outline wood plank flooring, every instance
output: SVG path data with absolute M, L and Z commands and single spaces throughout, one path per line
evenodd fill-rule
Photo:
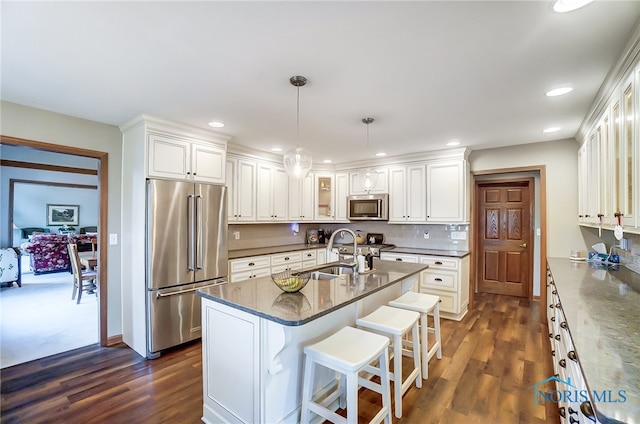
M 199 423 L 202 412 L 201 344 L 197 342 L 166 352 L 156 360 L 146 360 L 124 345 L 111 348 L 102 348 L 95 345 L 0 370 L 0 423 Z M 411 388 L 403 398 L 403 418 L 394 422 L 410 424 L 447 423 L 559 423 L 556 405 L 534 405 L 531 386 L 553 374 L 546 327 L 538 323 L 538 303 L 506 296 L 478 294 L 475 309 L 460 322 L 442 320 L 443 359 L 430 362 L 429 379 L 423 382 L 422 389 Z M 376 394 L 363 390 L 360 397 L 359 420 L 366 423 L 374 415 L 380 402 Z

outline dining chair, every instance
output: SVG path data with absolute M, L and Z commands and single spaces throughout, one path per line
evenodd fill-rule
M 78 253 L 78 248 L 76 243 L 68 243 L 68 251 L 72 268 L 74 281 L 73 282 L 72 300 L 75 299 L 77 293 L 77 303 L 79 305 L 83 291 L 91 292 L 96 291 L 96 298 L 97 296 L 97 272 L 94 270 L 83 270 Z

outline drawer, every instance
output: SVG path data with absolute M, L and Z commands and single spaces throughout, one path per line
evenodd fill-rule
M 312 268 L 317 266 L 317 263 L 315 259 L 311 259 L 313 260 L 304 260 L 302 263 L 302 269 Z
M 317 250 L 315 249 L 311 249 L 313 250 L 308 250 L 302 251 L 302 261 L 309 261 L 311 260 L 316 261 L 317 257 Z
M 422 276 L 421 285 L 424 286 L 439 289 L 456 291 L 458 287 L 458 276 L 457 272 L 437 272 L 423 271 Z
M 271 265 L 273 266 L 286 264 L 291 263 L 298 263 L 302 262 L 303 255 L 301 251 L 296 251 L 294 252 L 289 252 L 271 255 Z
M 257 256 L 255 257 L 251 257 L 239 259 L 235 259 L 230 261 L 230 274 L 247 271 L 253 269 L 263 268 L 267 268 L 271 266 L 271 260 L 269 256 Z
M 436 269 L 459 270 L 459 260 L 443 257 L 439 257 L 422 256 L 420 259 L 420 263 L 429 265 L 430 269 Z
M 402 254 L 386 252 L 381 252 L 380 260 L 394 261 L 403 262 L 416 263 L 420 262 L 418 256 L 414 255 L 406 254 Z
M 445 292 L 438 290 L 433 290 L 425 287 L 421 287 L 420 292 L 434 295 L 439 296 L 441 302 L 439 308 L 441 312 L 447 312 L 455 314 L 459 313 L 457 305 L 458 305 L 458 293 Z
M 232 273 L 229 279 L 230 283 L 234 283 L 247 280 L 254 278 L 264 277 L 268 277 L 270 274 L 270 268 L 264 268 L 242 272 Z
M 281 272 L 287 270 L 287 269 L 298 270 L 302 269 L 302 263 L 300 262 L 292 262 L 288 263 L 283 263 L 276 265 L 272 265 L 271 269 L 271 273 L 273 274 Z

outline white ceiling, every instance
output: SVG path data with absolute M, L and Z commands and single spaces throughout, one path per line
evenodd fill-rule
M 367 115 L 377 119 L 370 127 L 371 154 L 382 149 L 391 155 L 443 149 L 451 138 L 472 149 L 511 145 L 574 137 L 603 81 L 624 48 L 640 15 L 640 1 L 598 1 L 569 14 L 553 14 L 548 1 L 350 2 L 185 2 L 1 2 L 2 33 L 1 98 L 7 101 L 120 126 L 143 112 L 204 128 L 211 119 L 225 121 L 224 133 L 232 136 L 231 142 L 264 150 L 277 146 L 288 148 L 296 145 L 296 88 L 288 83 L 291 75 L 307 76 L 309 83 L 300 89 L 300 145 L 311 150 L 316 162 L 329 157 L 336 163 L 363 159 L 366 154 L 366 127 L 360 120 Z M 576 89 L 564 97 L 548 98 L 543 92 L 568 83 Z M 558 133 L 542 134 L 542 129 L 552 126 L 563 127 Z

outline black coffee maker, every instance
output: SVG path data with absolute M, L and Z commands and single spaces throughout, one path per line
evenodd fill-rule
M 321 244 L 325 244 L 325 237 L 324 230 L 322 229 L 318 229 L 318 243 Z

